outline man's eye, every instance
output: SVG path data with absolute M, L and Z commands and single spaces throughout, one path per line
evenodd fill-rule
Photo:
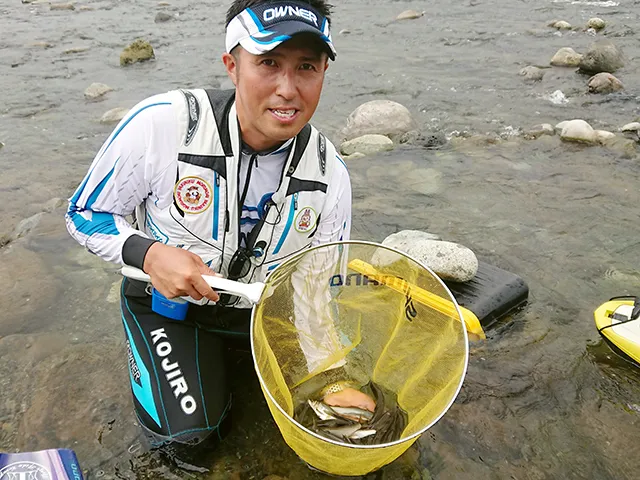
M 307 63 L 305 63 L 301 65 L 301 69 L 311 71 L 316 70 L 315 66 L 313 64 Z
M 263 59 L 261 63 L 266 66 L 275 66 L 275 61 L 272 59 Z

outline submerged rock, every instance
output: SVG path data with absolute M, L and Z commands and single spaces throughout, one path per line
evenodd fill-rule
M 606 94 L 623 90 L 624 87 L 620 80 L 608 72 L 601 72 L 590 78 L 588 84 L 588 89 L 589 93 Z
M 445 133 L 441 131 L 435 131 L 421 132 L 417 130 L 412 130 L 398 137 L 397 141 L 401 144 L 407 144 L 420 146 L 431 149 L 434 149 L 446 145 L 447 141 Z
M 535 139 L 541 136 L 545 135 L 549 135 L 553 136 L 555 133 L 554 127 L 550 124 L 547 123 L 543 124 L 539 124 L 534 126 L 524 134 L 525 138 L 530 139 Z
M 525 80 L 534 81 L 541 81 L 545 75 L 545 71 L 539 67 L 531 66 L 527 66 L 520 70 L 519 75 L 524 77 Z
M 11 241 L 16 240 L 26 235 L 34 228 L 39 224 L 42 218 L 45 214 L 44 212 L 40 212 L 19 222 L 12 234 L 10 238 Z
M 345 142 L 341 145 L 340 150 L 343 155 L 351 155 L 357 152 L 367 155 L 374 154 L 383 151 L 387 151 L 393 149 L 394 144 L 389 138 L 383 135 L 373 134 L 367 134 Z
M 119 107 L 110 110 L 103 114 L 100 120 L 101 123 L 109 124 L 113 123 L 117 123 L 126 116 L 130 109 L 126 108 Z
M 604 145 L 609 140 L 615 137 L 615 134 L 611 132 L 602 130 L 594 130 L 595 138 L 596 142 Z
M 99 83 L 93 83 L 85 90 L 84 94 L 85 98 L 94 100 L 99 98 L 103 96 L 107 93 L 113 90 L 112 88 L 105 84 Z
M 478 268 L 478 261 L 474 253 L 469 249 L 459 244 L 440 240 L 438 236 L 421 231 L 411 230 L 405 230 L 388 236 L 381 244 L 402 251 L 430 268 L 443 279 L 464 282 L 470 280 L 476 275 Z M 376 264 L 384 263 L 385 258 L 378 258 Z
M 586 121 L 579 119 L 564 122 L 560 135 L 562 140 L 566 141 L 590 144 L 598 143 L 597 137 L 594 130 Z
M 120 65 L 123 66 L 138 62 L 146 61 L 155 58 L 154 51 L 150 43 L 141 39 L 136 39 L 133 43 L 126 47 L 120 55 Z
M 593 29 L 597 31 L 604 29 L 606 25 L 604 20 L 601 20 L 603 19 L 596 17 L 594 17 L 589 19 L 586 25 L 587 29 Z
M 172 15 L 165 12 L 158 12 L 154 20 L 155 23 L 163 23 L 174 19 L 176 18 Z
M 561 21 L 557 21 L 550 23 L 552 24 L 548 25 L 559 30 L 569 30 L 572 28 L 571 24 L 565 21 L 559 20 Z
M 578 66 L 582 58 L 582 55 L 576 52 L 570 47 L 564 47 L 559 49 L 553 57 L 550 62 L 551 65 L 555 66 L 574 67 Z
M 633 122 L 628 124 L 627 124 L 620 128 L 620 132 L 621 131 L 625 137 L 633 140 L 637 142 L 640 141 L 640 122 Z
M 604 72 L 612 73 L 624 66 L 624 57 L 622 52 L 614 43 L 607 39 L 603 39 L 595 42 L 590 46 L 588 51 L 583 55 L 578 65 L 581 72 L 593 74 Z
M 387 136 L 393 139 L 415 128 L 415 124 L 411 115 L 408 109 L 402 105 L 396 102 L 388 100 L 374 100 L 365 103 L 356 108 L 347 118 L 346 125 L 341 132 L 345 140 L 350 140 L 366 134 L 378 134 Z

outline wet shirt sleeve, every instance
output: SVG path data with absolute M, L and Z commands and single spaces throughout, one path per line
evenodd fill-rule
M 121 121 L 103 145 L 93 161 L 87 174 L 74 194 L 69 200 L 69 207 L 65 217 L 68 230 L 72 237 L 91 252 L 110 262 L 133 265 L 141 268 L 145 252 L 153 242 L 143 233 L 133 228 L 125 217 L 133 213 L 136 207 L 148 198 L 163 205 L 171 201 L 178 145 L 178 121 L 172 104 L 174 97 L 168 93 L 148 98 L 134 107 Z

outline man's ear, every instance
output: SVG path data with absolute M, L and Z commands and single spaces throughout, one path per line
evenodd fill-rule
M 225 52 L 222 56 L 222 60 L 225 66 L 225 68 L 230 79 L 232 80 L 233 84 L 237 86 L 237 77 L 238 63 L 236 58 L 231 54 Z

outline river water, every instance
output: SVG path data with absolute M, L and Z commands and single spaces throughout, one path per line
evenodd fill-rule
M 640 293 L 638 222 L 638 158 L 607 149 L 566 144 L 555 137 L 526 140 L 516 134 L 538 123 L 582 118 L 595 127 L 612 131 L 640 116 L 639 1 L 474 0 L 417 2 L 344 0 L 335 8 L 333 32 L 339 55 L 328 71 L 323 98 L 313 122 L 337 142 L 347 115 L 362 102 L 386 97 L 408 107 L 423 130 L 443 130 L 453 142 L 438 151 L 408 146 L 348 163 L 354 190 L 353 238 L 378 241 L 401 229 L 425 230 L 470 247 L 481 259 L 522 276 L 530 287 L 529 305 L 488 332 L 488 340 L 472 345 L 468 373 L 460 395 L 446 416 L 400 459 L 368 478 L 457 479 L 639 478 L 640 370 L 616 358 L 599 339 L 592 318 L 593 309 L 613 295 Z M 271 474 L 292 479 L 325 478 L 307 468 L 283 442 L 262 400 L 248 355 L 237 357 L 235 426 L 226 443 L 212 455 L 210 473 L 202 474 L 171 468 L 153 454 L 144 453 L 133 417 L 117 298 L 118 269 L 87 254 L 68 237 L 63 221 L 64 208 L 52 198 L 69 198 L 112 126 L 98 123 L 103 112 L 115 107 L 130 107 L 146 96 L 178 87 L 228 84 L 221 64 L 225 3 L 173 0 L 166 6 L 147 0 L 132 2 L 108 0 L 76 2 L 76 11 L 51 11 L 48 3 L 30 4 L 0 0 L 0 142 L 0 239 L 0 320 L 0 451 L 74 448 L 89 479 L 158 478 L 261 479 Z M 581 27 L 594 15 L 608 22 L 604 34 L 624 50 L 628 61 L 617 75 L 627 87 L 625 93 L 603 97 L 586 94 L 587 78 L 570 69 L 549 68 L 541 82 L 529 85 L 516 73 L 527 64 L 546 66 L 558 48 L 569 46 L 582 53 L 595 38 L 580 30 L 559 33 L 545 25 L 559 18 Z M 156 61 L 120 68 L 119 51 L 139 36 L 151 41 L 156 51 Z M 83 91 L 91 82 L 103 82 L 116 89 L 99 102 L 85 101 Z M 33 229 L 7 244 L 18 222 L 41 212 Z M 427 10 L 422 18 L 401 22 L 391 21 L 404 9 Z M 177 15 L 174 21 L 158 24 L 153 21 L 158 10 Z M 555 104 L 547 98 L 559 88 L 569 103 Z M 88 47 L 80 53 L 63 53 L 74 47 Z

